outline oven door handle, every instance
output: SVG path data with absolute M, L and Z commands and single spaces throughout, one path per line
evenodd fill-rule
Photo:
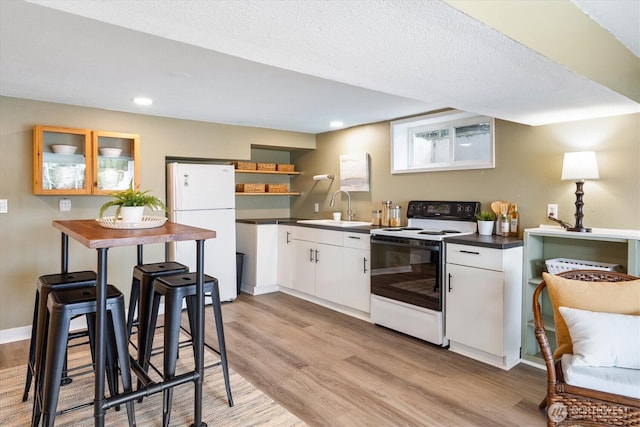
M 383 240 L 373 240 L 373 238 L 370 242 L 372 246 L 373 244 L 381 245 L 396 246 L 403 247 L 407 248 L 407 247 L 411 248 L 415 247 L 416 248 L 423 248 L 434 251 L 440 251 L 440 247 L 439 243 L 431 244 L 422 245 L 424 244 L 416 245 L 409 243 L 402 243 Z M 424 241 L 419 241 L 422 242 Z

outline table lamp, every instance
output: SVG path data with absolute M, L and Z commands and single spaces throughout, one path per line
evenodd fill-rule
M 588 151 L 586 152 L 573 152 L 564 154 L 562 173 L 561 180 L 574 180 L 576 184 L 576 203 L 575 201 L 576 211 L 575 216 L 576 220 L 575 227 L 566 229 L 569 231 L 578 232 L 591 232 L 591 228 L 585 228 L 582 223 L 583 217 L 583 185 L 585 180 L 590 179 L 599 179 L 599 175 L 595 151 Z

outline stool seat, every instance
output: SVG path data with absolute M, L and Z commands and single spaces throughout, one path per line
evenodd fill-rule
M 164 343 L 163 353 L 164 357 L 163 374 L 165 380 L 172 378 L 175 374 L 179 343 L 179 336 L 183 299 L 187 298 L 187 305 L 191 335 L 193 335 L 195 324 L 196 273 L 184 273 L 158 278 L 153 283 L 153 299 L 151 315 L 147 333 L 147 345 L 144 355 L 144 368 L 148 370 L 160 300 L 161 296 L 165 298 Z M 207 275 L 203 275 L 203 283 L 204 293 L 211 297 L 219 348 L 217 352 L 220 356 L 222 369 L 229 406 L 233 406 L 233 402 L 230 385 L 220 299 L 217 279 Z M 173 389 L 163 390 L 163 425 L 168 425 L 170 416 Z M 194 358 L 196 349 L 194 344 Z
M 39 276 L 37 281 L 31 333 L 25 387 L 22 400 L 26 402 L 31 387 L 32 379 L 35 374 L 36 356 L 42 348 L 42 342 L 45 331 L 42 327 L 47 309 L 47 301 L 48 295 L 52 290 L 67 289 L 78 287 L 95 286 L 96 282 L 96 272 L 87 270 L 83 271 L 52 274 Z
M 97 290 L 94 285 L 76 288 L 50 291 L 47 301 L 47 316 L 44 320 L 48 327 L 44 340 L 43 353 L 46 347 L 45 357 L 40 357 L 37 370 L 32 426 L 37 426 L 41 416 L 44 426 L 53 426 L 56 414 L 60 384 L 58 379 L 61 375 L 71 319 L 79 315 L 90 315 L 93 322 L 97 306 L 96 297 Z M 118 393 L 117 372 L 119 371 L 124 391 L 128 392 L 132 390 L 124 305 L 124 296 L 114 285 L 106 285 L 106 310 L 108 314 L 106 333 L 111 339 L 111 345 L 108 341 L 105 346 L 107 375 L 112 397 Z M 135 426 L 133 402 L 126 402 L 129 425 Z M 88 328 L 91 332 L 93 324 Z

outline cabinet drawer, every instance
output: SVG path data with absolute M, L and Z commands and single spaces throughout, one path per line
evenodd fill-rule
M 369 250 L 370 246 L 370 237 L 368 234 L 358 233 L 345 232 L 343 235 L 343 245 L 344 247 Z
M 300 227 L 294 226 L 292 233 L 293 239 L 297 240 L 301 240 L 337 246 L 342 246 L 343 240 L 342 232 L 338 231 L 325 230 L 317 228 L 305 227 Z
M 503 251 L 499 249 L 481 247 L 455 244 L 446 244 L 446 262 L 456 264 L 469 266 L 498 271 L 503 271 Z

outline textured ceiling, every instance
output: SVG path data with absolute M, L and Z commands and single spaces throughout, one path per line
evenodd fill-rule
M 278 1 L 177 1 L 173 0 L 98 1 L 36 0 L 26 3 L 22 1 L 0 1 L 0 91 L 2 95 L 171 117 L 318 133 L 329 129 L 329 120 L 340 119 L 348 126 L 390 119 L 446 107 L 450 107 L 533 125 L 640 111 L 638 103 L 543 56 L 441 1 Z M 146 109 L 132 105 L 131 98 L 141 95 L 152 97 L 155 103 Z

